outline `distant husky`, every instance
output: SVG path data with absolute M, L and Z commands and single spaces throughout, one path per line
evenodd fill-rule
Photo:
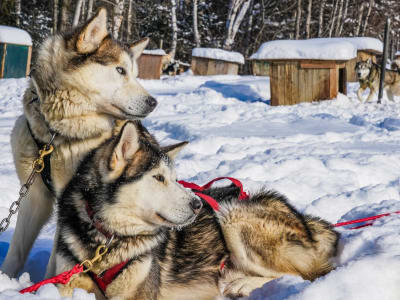
M 375 93 L 379 89 L 380 77 L 380 67 L 376 64 L 374 64 L 370 58 L 366 61 L 361 61 L 356 63 L 355 69 L 358 79 L 360 87 L 357 93 L 358 99 L 363 102 L 362 94 L 367 88 L 371 89 L 366 101 L 371 101 Z M 394 99 L 393 95 L 400 96 L 400 73 L 396 70 L 386 70 L 384 83 L 384 87 L 386 90 L 389 99 L 393 101 Z
M 203 204 L 191 191 L 182 187 L 177 181 L 173 160 L 186 142 L 162 148 L 157 145 L 139 123 L 127 122 L 119 135 L 107 141 L 88 155 L 58 201 L 58 222 L 59 236 L 56 259 L 57 273 L 68 270 L 78 263 L 93 256 L 98 246 L 110 242 L 109 251 L 94 268 L 92 273 L 81 273 L 68 284 L 58 286 L 63 296 L 71 295 L 74 288 L 82 288 L 96 294 L 97 299 L 175 299 L 214 299 L 222 295 L 230 297 L 247 296 L 254 289 L 285 274 L 295 274 L 311 281 L 333 269 L 331 258 L 336 255 L 339 234 L 332 229 L 330 224 L 315 217 L 303 216 L 287 203 L 285 197 L 272 192 L 262 191 L 250 196 L 250 200 L 238 200 L 239 190 L 233 186 L 211 189 L 206 192 L 218 200 L 221 209 L 215 213 L 207 204 Z M 121 263 L 126 263 L 115 275 L 114 280 L 100 291 L 98 278 L 109 277 L 105 271 Z
M 16 227 L 8 254 L 2 266 L 2 271 L 14 277 L 24 264 L 30 249 L 40 230 L 52 213 L 55 196 L 59 194 L 75 172 L 78 164 L 85 155 L 111 136 L 115 125 L 115 120 L 137 120 L 146 117 L 155 107 L 157 103 L 136 80 L 138 69 L 136 61 L 148 43 L 148 38 L 128 46 L 123 45 L 113 40 L 107 30 L 107 17 L 105 9 L 100 9 L 94 17 L 81 27 L 68 34 L 61 34 L 50 37 L 40 47 L 32 78 L 23 98 L 24 115 L 17 120 L 11 136 L 12 149 L 17 173 L 21 183 L 25 183 L 32 169 L 32 162 L 37 156 L 39 144 L 48 142 L 51 136 L 50 131 L 56 132 L 55 149 L 51 156 L 51 169 L 49 173 L 54 193 L 49 190 L 39 176 L 30 190 L 27 198 L 22 201 Z M 53 254 L 48 269 L 48 275 L 53 274 Z

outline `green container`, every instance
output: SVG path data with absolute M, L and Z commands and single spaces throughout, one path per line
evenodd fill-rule
M 29 52 L 29 46 L 22 45 L 8 44 L 0 44 L 0 58 L 2 58 L 1 63 L 2 61 L 3 74 L 2 78 L 17 78 L 26 77 Z

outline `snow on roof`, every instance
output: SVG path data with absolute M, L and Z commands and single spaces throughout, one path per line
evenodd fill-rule
M 370 50 L 374 52 L 382 53 L 383 51 L 383 44 L 379 39 L 368 37 L 347 37 L 343 38 L 336 38 L 324 39 L 327 40 L 336 40 L 341 41 L 341 40 L 349 42 L 359 50 Z
M 400 56 L 400 51 L 397 51 L 395 54 L 396 58 L 398 56 Z
M 241 53 L 223 50 L 222 49 L 210 48 L 194 48 L 192 51 L 192 56 L 197 57 L 207 58 L 226 61 L 231 62 L 242 64 L 244 64 L 244 57 Z
M 143 54 L 156 55 L 166 55 L 166 52 L 162 49 L 154 49 L 150 50 L 145 50 L 141 53 Z
M 0 25 L 0 43 L 6 43 L 13 44 L 26 45 L 31 46 L 32 44 L 32 40 L 29 34 L 29 33 L 24 30 L 14 27 L 7 26 L 3 25 Z
M 338 39 L 310 39 L 308 40 L 277 40 L 263 43 L 256 53 L 251 55 L 250 59 L 306 59 L 331 60 L 349 60 L 357 56 L 357 48 L 351 43 L 347 41 Z

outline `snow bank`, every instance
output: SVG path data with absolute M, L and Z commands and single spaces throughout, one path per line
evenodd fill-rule
M 6 43 L 13 44 L 26 45 L 31 46 L 32 44 L 32 40 L 29 34 L 29 33 L 24 30 L 14 27 L 7 26 L 3 25 L 0 25 L 0 43 Z
M 244 64 L 244 57 L 241 53 L 212 48 L 194 48 L 192 51 L 192 56 L 197 57 L 207 58 L 226 61 L 231 62 L 242 64 Z
M 345 38 L 325 38 L 321 40 L 326 40 L 345 41 L 351 43 L 358 50 L 371 50 L 375 52 L 382 53 L 383 51 L 383 44 L 379 39 L 368 37 L 349 37 Z M 312 39 L 315 40 L 317 39 Z
M 257 59 L 261 60 L 274 59 L 307 59 L 330 60 L 349 60 L 357 56 L 357 48 L 351 43 L 347 41 L 338 39 L 310 39 L 308 40 L 277 40 L 263 43 L 256 53 L 251 55 L 250 59 Z
M 143 54 L 156 55 L 166 55 L 166 52 L 162 49 L 154 49 L 150 50 L 145 50 L 141 53 Z

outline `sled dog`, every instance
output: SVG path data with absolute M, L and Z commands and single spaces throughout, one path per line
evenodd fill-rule
M 356 63 L 355 69 L 360 86 L 357 95 L 359 100 L 363 102 L 362 94 L 368 87 L 370 90 L 369 94 L 366 101 L 371 101 L 375 93 L 379 89 L 380 77 L 380 67 L 376 64 L 374 64 L 370 58 L 366 61 L 360 61 Z M 389 99 L 393 101 L 394 99 L 393 95 L 400 96 L 400 73 L 396 70 L 386 70 L 384 83 L 384 87 L 386 90 Z
M 56 272 L 60 273 L 93 256 L 98 246 L 109 243 L 109 250 L 99 263 L 88 273 L 81 273 L 66 285 L 58 285 L 63 296 L 71 295 L 74 288 L 82 288 L 96 294 L 97 299 L 214 299 L 222 295 L 230 297 L 247 296 L 253 289 L 285 274 L 294 274 L 312 280 L 329 272 L 333 267 L 331 260 L 337 250 L 338 235 L 327 222 L 314 217 L 302 215 L 289 205 L 283 196 L 269 191 L 261 191 L 250 196 L 248 200 L 238 200 L 240 190 L 234 186 L 210 189 L 206 192 L 219 202 L 220 208 L 217 212 L 178 183 L 173 160 L 187 142 L 161 148 L 151 140 L 139 123 L 127 122 L 118 135 L 109 139 L 85 158 L 58 201 L 58 225 L 59 235 L 56 257 Z M 105 286 L 98 282 L 108 277 L 109 284 Z M 121 263 L 125 264 L 117 272 L 113 268 Z M 115 273 L 111 281 L 108 274 L 111 268 Z
M 22 201 L 13 238 L 8 253 L 1 270 L 13 278 L 23 266 L 30 249 L 41 228 L 48 220 L 52 212 L 55 198 L 70 180 L 76 170 L 77 165 L 84 156 L 111 136 L 117 120 L 138 120 L 147 116 L 155 107 L 157 102 L 136 80 L 138 69 L 136 61 L 148 43 L 148 39 L 144 39 L 129 46 L 123 45 L 113 40 L 107 30 L 107 15 L 105 9 L 100 9 L 94 17 L 81 27 L 75 29 L 72 33 L 58 34 L 47 39 L 40 47 L 31 80 L 23 98 L 24 114 L 16 121 L 11 137 L 12 150 L 17 173 L 21 183 L 25 183 L 32 169 L 32 162 L 37 156 L 39 144 L 49 142 L 52 131 L 57 134 L 54 141 L 55 149 L 51 156 L 48 176 L 51 180 L 53 192 L 49 190 L 48 185 L 38 176 L 27 197 Z M 54 255 L 51 256 L 47 275 L 53 274 Z

